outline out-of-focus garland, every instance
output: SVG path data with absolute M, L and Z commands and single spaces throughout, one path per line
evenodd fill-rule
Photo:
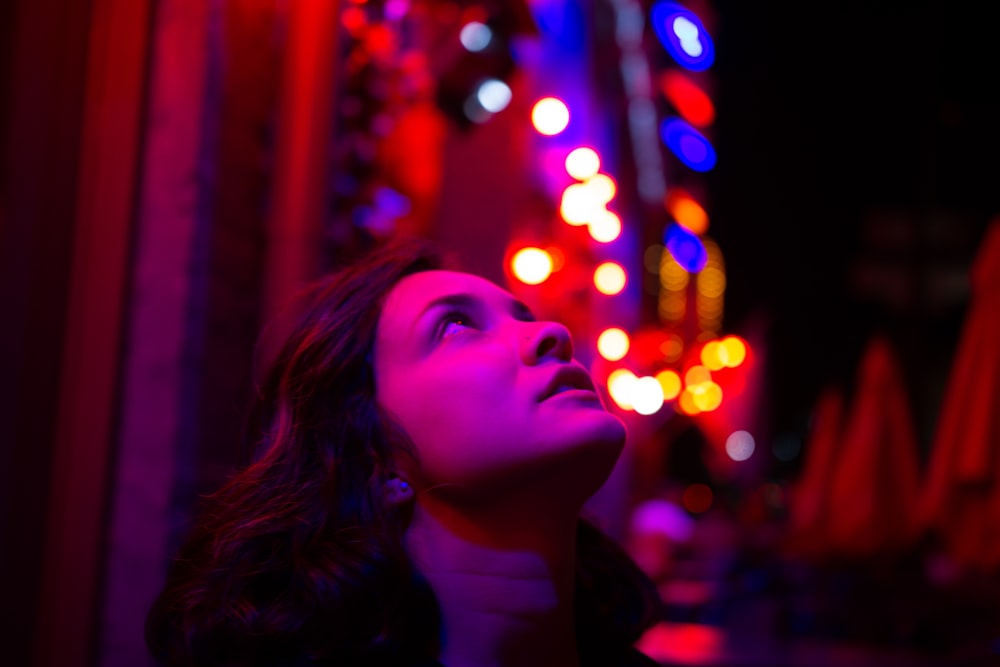
M 400 117 L 411 106 L 433 96 L 433 83 L 427 65 L 427 58 L 418 41 L 418 22 L 421 16 L 420 5 L 409 0 L 387 0 L 380 2 L 349 2 L 341 14 L 341 67 L 337 73 L 336 112 L 329 159 L 330 199 L 327 220 L 327 245 L 332 263 L 353 256 L 393 233 L 399 220 L 410 212 L 410 196 L 389 185 L 379 158 L 382 144 L 392 131 Z

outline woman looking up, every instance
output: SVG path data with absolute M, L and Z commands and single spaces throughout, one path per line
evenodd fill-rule
M 260 389 L 254 419 L 255 460 L 209 498 L 147 621 L 151 651 L 166 665 L 444 665 L 448 667 L 587 667 L 655 664 L 630 647 L 654 618 L 657 603 L 652 585 L 611 540 L 580 518 L 581 507 L 609 475 L 626 437 L 622 422 L 605 410 L 585 369 L 574 360 L 570 333 L 560 324 L 539 321 L 504 289 L 473 275 L 448 270 L 426 245 L 411 241 L 386 247 L 322 283 Z

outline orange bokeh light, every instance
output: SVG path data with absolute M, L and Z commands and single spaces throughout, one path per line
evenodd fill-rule
M 683 413 L 689 415 L 695 415 L 701 412 L 694 400 L 694 395 L 690 386 L 681 392 L 678 401 L 678 409 Z
M 681 188 L 672 188 L 668 193 L 665 199 L 665 207 L 675 221 L 694 234 L 699 235 L 704 234 L 709 226 L 709 218 L 704 208 L 689 194 Z

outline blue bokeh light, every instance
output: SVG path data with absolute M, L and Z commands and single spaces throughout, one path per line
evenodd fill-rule
M 688 123 L 680 118 L 673 117 L 663 120 L 660 129 L 661 138 L 668 148 L 686 165 L 695 171 L 704 172 L 711 170 L 716 165 L 716 153 L 712 145 L 701 133 Z
M 671 223 L 664 233 L 664 243 L 668 250 L 681 267 L 690 273 L 695 273 L 701 271 L 707 263 L 708 255 L 703 243 L 697 236 L 677 223 Z
M 651 23 L 655 33 L 663 46 L 681 66 L 694 71 L 704 71 L 714 63 L 714 43 L 698 16 L 686 8 L 674 2 L 658 2 L 651 8 Z

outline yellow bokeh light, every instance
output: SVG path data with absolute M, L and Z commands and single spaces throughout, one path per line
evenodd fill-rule
M 587 147 L 580 147 L 570 152 L 565 161 L 565 167 L 568 174 L 577 180 L 584 181 L 597 175 L 601 164 L 600 157 L 594 149 Z
M 594 276 L 594 283 L 596 287 L 602 294 L 609 295 L 615 295 L 620 293 L 625 287 L 627 280 L 627 275 L 623 267 L 614 262 L 606 262 L 601 264 L 595 269 Z
M 739 338 L 735 336 L 728 336 L 720 342 L 720 347 L 725 349 L 726 356 L 725 363 L 726 367 L 734 368 L 742 364 L 745 360 L 747 353 L 747 348 L 744 342 Z
M 681 389 L 681 381 L 679 375 L 673 370 L 666 369 L 659 372 L 655 377 L 660 384 L 663 391 L 664 400 L 672 400 L 677 397 Z
M 530 285 L 535 285 L 544 282 L 551 274 L 553 270 L 553 262 L 551 256 L 544 250 L 534 247 L 526 247 L 518 251 L 511 260 L 511 268 L 514 275 L 520 281 Z
M 601 333 L 598 338 L 597 343 L 598 350 L 602 357 L 610 361 L 617 361 L 623 358 L 627 354 L 630 347 L 630 340 L 628 334 L 623 330 L 619 328 L 608 328 Z
M 608 391 L 613 401 L 623 410 L 633 410 L 633 405 L 632 399 L 637 378 L 632 372 L 627 369 L 616 369 L 609 374 L 607 381 Z
M 617 193 L 617 186 L 614 180 L 609 176 L 605 174 L 596 174 L 586 180 L 585 183 L 592 195 L 595 201 L 603 205 L 611 201 Z
M 604 244 L 615 240 L 621 235 L 622 227 L 621 219 L 613 212 L 604 209 L 597 212 L 594 217 L 590 220 L 589 227 L 589 233 L 594 240 Z
M 712 371 L 718 371 L 725 367 L 725 363 L 720 357 L 720 352 L 721 346 L 719 341 L 708 341 L 702 349 L 700 354 L 700 358 L 703 365 Z
M 699 293 L 707 297 L 717 297 L 721 296 L 725 289 L 726 283 L 725 275 L 723 271 L 715 267 L 706 267 L 698 274 L 697 283 L 697 288 Z
M 720 386 L 714 382 L 710 381 L 699 384 L 692 388 L 692 397 L 694 403 L 701 412 L 709 412 L 715 410 L 721 405 L 723 394 Z
M 577 183 L 568 186 L 563 192 L 560 205 L 560 214 L 569 225 L 578 226 L 586 224 L 595 216 L 595 212 L 603 209 L 603 204 L 598 203 L 593 196 L 593 192 L 587 188 L 585 184 Z
M 711 381 L 711 375 L 709 371 L 705 366 L 695 365 L 688 369 L 685 374 L 684 379 L 685 385 L 690 387 L 699 385 L 703 383 Z
M 560 133 L 569 125 L 569 109 L 561 100 L 551 97 L 547 97 L 538 101 L 532 109 L 531 116 L 533 125 L 538 132 L 547 136 L 552 136 Z
M 694 400 L 694 395 L 690 388 L 688 388 L 681 392 L 678 401 L 678 409 L 683 413 L 689 415 L 697 415 L 700 411 Z

